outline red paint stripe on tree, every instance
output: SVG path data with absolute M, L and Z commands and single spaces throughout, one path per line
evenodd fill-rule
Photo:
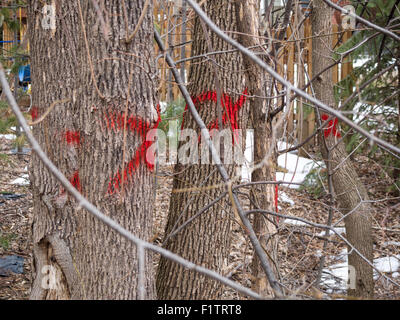
M 69 145 L 79 145 L 81 141 L 80 132 L 78 131 L 70 131 L 68 130 L 64 132 L 63 137 L 64 141 Z
M 157 129 L 161 121 L 160 108 L 158 104 L 157 108 L 157 112 L 158 116 L 157 120 L 153 126 L 151 126 L 150 122 L 144 120 L 139 117 L 133 116 L 127 118 L 127 129 L 133 133 L 137 133 L 142 139 L 142 143 L 134 153 L 133 157 L 130 160 L 124 167 L 124 173 L 121 168 L 117 173 L 112 176 L 109 181 L 107 193 L 111 195 L 119 191 L 122 185 L 122 178 L 124 183 L 128 182 L 129 177 L 131 177 L 137 169 L 141 163 L 144 163 L 151 172 L 154 168 L 154 159 L 148 159 L 146 156 L 148 150 L 154 142 L 152 141 L 146 141 L 146 137 L 149 131 L 153 129 Z M 122 126 L 118 126 L 118 128 L 113 127 L 114 131 L 121 131 L 124 127 L 123 123 Z M 111 116 L 110 120 L 113 121 L 116 117 L 115 113 Z
M 32 121 L 36 121 L 38 118 L 39 114 L 39 110 L 37 106 L 32 106 L 31 110 L 30 111 L 31 116 L 32 120 Z
M 238 122 L 238 114 L 240 109 L 242 108 L 246 101 L 248 92 L 246 88 L 241 95 L 238 100 L 234 103 L 232 102 L 232 98 L 228 95 L 224 93 L 221 98 L 221 103 L 224 109 L 222 117 L 222 125 L 229 123 L 233 133 L 235 129 L 239 129 Z M 192 97 L 192 100 L 197 110 L 200 106 L 197 104 L 207 101 L 217 102 L 217 91 L 208 91 L 202 93 L 196 97 Z M 215 129 L 219 129 L 218 119 L 215 119 L 208 124 L 207 127 L 210 130 Z M 184 112 L 184 116 L 187 112 L 189 106 L 186 104 Z M 183 118 L 181 128 L 182 130 L 184 125 L 184 117 Z M 237 139 L 239 137 L 233 137 L 233 140 Z
M 76 171 L 73 176 L 74 177 L 70 178 L 70 182 L 80 193 L 81 191 L 81 187 L 79 175 L 79 171 Z
M 337 130 L 338 120 L 337 118 L 334 119 L 329 121 L 327 128 L 324 128 L 324 137 L 327 138 L 332 134 L 335 137 L 341 138 L 341 135 L 338 129 Z M 323 114 L 322 116 L 322 120 L 325 121 L 326 121 L 330 118 L 329 117 L 327 114 Z

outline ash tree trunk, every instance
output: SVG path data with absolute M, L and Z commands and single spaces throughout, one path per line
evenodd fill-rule
M 360 180 L 351 161 L 348 157 L 343 141 L 339 142 L 340 134 L 334 120 L 324 129 L 320 139 L 320 148 L 328 168 L 334 169 L 338 166 L 332 177 L 333 185 L 340 211 L 346 216 L 345 221 L 347 240 L 371 262 L 373 258 L 372 216 L 373 210 L 370 204 L 366 203 L 359 204 L 363 200 L 368 200 L 368 192 Z M 333 10 L 321 0 L 314 0 L 312 13 L 313 47 L 313 75 L 317 75 L 331 64 L 332 49 L 332 24 Z M 357 297 L 372 298 L 374 293 L 373 269 L 353 250 L 349 249 L 348 265 L 355 268 L 355 288 L 349 288 L 348 295 Z M 331 68 L 317 78 L 313 83 L 316 98 L 332 107 L 337 108 L 334 96 Z M 322 119 L 327 119 L 327 115 L 322 115 Z M 333 150 L 328 153 L 328 149 Z
M 266 95 L 265 88 L 270 91 L 271 82 L 271 78 L 266 74 L 266 83 L 263 83 L 263 71 L 250 59 L 244 54 L 243 59 L 247 86 L 249 94 L 252 98 L 250 99 L 250 116 L 249 123 L 254 129 L 254 164 L 257 165 L 263 163 L 260 168 L 256 169 L 252 174 L 252 181 L 274 181 L 275 173 L 276 152 L 274 147 L 275 143 L 272 138 L 272 127 L 267 114 L 266 100 L 261 97 Z M 259 29 L 258 1 L 254 0 L 237 0 L 237 5 L 236 10 L 240 43 L 246 47 L 262 52 L 261 43 L 259 36 Z M 268 219 L 260 214 L 255 216 L 253 222 L 254 229 L 261 243 L 268 253 L 270 265 L 274 265 L 272 257 L 276 258 L 275 252 L 276 240 L 271 236 L 276 229 L 274 225 L 271 221 L 273 218 Z M 254 186 L 252 190 L 252 202 L 255 209 L 259 209 L 275 211 L 274 199 L 275 189 L 274 185 L 266 184 L 264 185 Z M 273 296 L 273 291 L 268 282 L 265 274 L 262 268 L 258 257 L 254 253 L 252 264 L 252 274 L 255 280 L 253 286 L 254 290 L 266 296 Z
M 143 144 L 143 136 L 149 128 L 156 125 L 155 108 L 157 104 L 155 96 L 156 86 L 150 61 L 153 54 L 153 32 L 152 5 L 147 11 L 138 32 L 131 42 L 126 43 L 125 38 L 136 28 L 146 0 L 126 1 L 125 13 L 120 0 L 98 1 L 103 20 L 99 18 L 98 12 L 91 1 L 46 1 L 49 5 L 53 4 L 54 23 L 51 28 L 51 10 L 44 10 L 44 1 L 32 0 L 29 4 L 29 37 L 31 49 L 33 118 L 41 117 L 52 103 L 61 100 L 42 122 L 34 127 L 34 133 L 42 147 L 51 159 L 85 197 L 111 218 L 140 238 L 147 240 L 152 237 L 153 185 L 151 167 L 137 150 Z M 33 237 L 35 275 L 30 299 L 136 299 L 138 263 L 135 246 L 94 218 L 69 196 L 45 168 L 37 156 L 33 155 L 30 170 L 34 203 Z M 155 290 L 151 255 L 147 253 L 145 257 L 145 280 L 146 298 L 151 299 L 155 297 Z M 100 21 L 106 21 L 107 26 Z
M 170 207 L 164 242 L 166 249 L 170 250 L 199 265 L 221 272 L 228 262 L 231 236 L 231 223 L 234 218 L 231 208 L 231 204 L 228 197 L 215 204 L 190 224 L 173 236 L 169 235 L 227 189 L 216 167 L 212 164 L 204 164 L 204 160 L 200 159 L 198 164 L 183 164 L 178 162 L 174 169 L 173 189 L 170 202 Z M 234 127 L 246 128 L 246 115 L 247 103 L 243 94 L 245 90 L 245 79 L 241 73 L 242 63 L 241 55 L 235 51 L 211 56 L 214 62 L 202 59 L 195 61 L 191 64 L 188 81 L 189 85 L 188 89 L 195 101 L 196 106 L 207 127 L 215 127 L 220 118 L 224 129 L 230 130 Z M 161 257 L 158 269 L 156 284 L 159 299 L 217 299 L 221 297 L 222 291 L 222 284 L 207 278 Z M 237 25 L 234 1 L 215 0 L 204 3 L 204 9 L 208 16 L 221 28 L 228 31 L 237 31 Z M 223 51 L 233 49 L 208 29 L 206 35 L 200 20 L 196 17 L 194 27 L 192 51 L 192 56 L 204 54 L 210 51 Z M 200 133 L 192 116 L 187 110 L 184 115 L 183 129 L 191 128 L 196 130 L 200 137 Z M 217 94 L 218 82 L 220 86 L 220 95 L 224 97 L 224 105 L 221 111 L 222 117 L 218 117 Z M 235 164 L 227 164 L 226 168 L 231 177 L 235 175 Z M 226 111 L 235 105 L 239 108 L 234 112 Z M 231 104 L 227 100 L 226 96 L 230 96 Z M 232 33 L 233 37 L 237 39 L 237 34 Z M 179 148 L 186 143 L 182 142 Z

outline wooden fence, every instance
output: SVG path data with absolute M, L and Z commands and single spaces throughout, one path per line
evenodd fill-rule
M 3 49 L 2 53 L 5 57 L 10 56 L 11 56 L 12 49 L 15 44 L 14 31 L 9 29 L 7 25 L 8 24 L 3 23 L 2 31 L 3 29 L 2 39 L 3 43 L 2 44 L 2 49 Z M 20 8 L 16 10 L 16 17 L 21 27 L 19 31 L 17 33 L 17 41 L 20 41 L 24 36 L 26 32 L 27 28 L 27 18 L 26 9 L 24 8 Z
M 277 58 L 277 70 L 285 78 L 299 87 L 303 87 L 308 81 L 312 73 L 312 36 L 311 19 L 307 18 L 294 36 L 292 28 L 303 16 L 293 14 L 291 26 L 286 31 L 286 40 Z M 155 1 L 154 14 L 155 22 L 164 38 L 167 48 L 173 47 L 172 54 L 175 60 L 180 60 L 190 57 L 191 49 L 191 32 L 193 25 L 193 16 L 191 12 L 182 12 L 183 8 L 175 1 Z M 315 118 L 315 111 L 300 99 L 296 99 L 293 103 L 291 110 L 288 115 L 287 127 L 285 132 L 290 136 L 289 141 L 294 139 L 302 141 L 314 132 L 316 123 Z M 170 72 L 163 59 L 159 59 L 160 76 L 161 80 L 160 89 L 160 100 L 165 101 L 173 101 L 180 96 L 179 90 L 174 83 Z M 339 64 L 332 68 L 333 84 L 337 83 L 346 77 L 352 70 L 352 62 L 344 59 L 344 63 Z M 337 47 L 351 37 L 352 32 L 340 30 L 338 25 L 334 25 L 332 30 L 333 38 L 333 46 Z M 187 74 L 189 69 L 189 62 L 179 64 L 182 74 Z M 305 150 L 312 145 L 314 141 L 310 141 L 305 147 Z M 283 88 L 278 83 L 278 90 Z M 306 92 L 311 93 L 310 86 Z M 156 54 L 160 53 L 156 47 Z
M 311 19 L 307 18 L 304 22 L 304 24 L 300 29 L 297 36 L 292 37 L 292 30 L 289 26 L 286 33 L 286 42 L 283 49 L 277 59 L 278 71 L 282 76 L 300 88 L 304 87 L 312 77 L 312 36 Z M 298 141 L 303 141 L 315 131 L 316 122 L 314 109 L 301 99 L 296 99 L 292 104 L 288 117 L 286 132 L 290 141 L 294 139 Z M 331 69 L 333 86 L 347 77 L 352 71 L 352 62 L 347 57 L 343 62 L 336 65 Z M 340 30 L 338 25 L 333 25 L 332 36 L 333 34 L 332 47 L 337 47 L 346 42 L 352 35 L 352 31 Z M 304 146 L 306 150 L 316 142 L 312 140 Z M 306 90 L 310 94 L 312 94 L 310 85 Z M 293 39 L 303 39 L 303 41 L 290 41 Z M 302 155 L 306 155 L 302 151 Z
M 189 58 L 191 54 L 191 33 L 193 26 L 193 21 L 192 17 L 188 15 L 188 11 L 183 1 L 171 1 L 159 0 L 154 2 L 154 22 L 164 40 L 165 46 L 168 50 L 172 48 L 170 52 L 175 61 Z M 172 75 L 164 59 L 158 59 L 158 65 L 160 72 L 161 83 L 160 86 L 160 99 L 163 101 L 172 101 L 178 98 L 180 94 L 177 85 L 174 83 Z M 182 78 L 185 79 L 189 69 L 189 62 L 183 62 L 178 65 L 181 71 Z M 160 52 L 157 46 L 155 46 L 156 55 L 158 56 Z

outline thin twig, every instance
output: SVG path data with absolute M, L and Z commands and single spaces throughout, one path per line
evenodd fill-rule
M 298 221 L 302 222 L 310 226 L 327 230 L 331 231 L 343 241 L 363 260 L 383 277 L 390 282 L 400 288 L 400 284 L 391 279 L 385 275 L 355 247 L 332 226 L 315 223 L 303 218 L 292 216 L 285 215 L 270 211 L 266 210 L 256 209 L 252 209 L 254 210 L 249 210 L 245 212 L 246 216 L 250 214 L 260 213 L 262 214 L 266 214 L 282 218 Z
M 81 25 L 85 43 L 87 56 L 91 73 L 91 77 L 96 90 L 98 94 L 101 99 L 105 99 L 105 97 L 100 91 L 97 84 L 94 73 L 94 69 L 91 57 L 90 52 L 89 46 L 87 38 L 85 26 L 83 18 L 82 10 L 81 8 L 80 1 L 77 1 L 78 5 L 79 12 L 81 23 Z
M 353 13 L 349 10 L 347 10 L 334 3 L 331 1 L 327 0 L 323 0 L 326 4 L 335 9 L 346 15 L 348 15 L 353 18 L 354 18 L 365 25 L 382 33 L 398 41 L 400 41 L 400 37 L 390 31 L 375 24 L 374 24 L 367 20 Z
M 128 29 L 126 29 L 126 43 L 130 43 L 133 39 L 139 30 L 140 27 L 144 19 L 148 9 L 150 2 L 150 0 L 146 0 L 144 7 L 138 21 L 137 25 L 136 25 L 134 30 L 131 35 L 128 36 Z M 123 2 L 124 5 L 124 0 L 122 0 Z M 125 8 L 125 5 L 124 6 Z
M 27 123 L 31 126 L 37 125 L 38 124 L 44 120 L 47 116 L 54 108 L 56 105 L 65 103 L 70 102 L 70 101 L 69 97 L 68 99 L 58 100 L 52 103 L 48 109 L 46 111 L 38 120 L 31 122 Z
M 96 11 L 98 17 L 102 26 L 103 34 L 105 39 L 108 40 L 109 35 L 110 31 L 110 28 L 107 22 L 105 21 L 100 8 L 98 4 L 97 0 L 91 0 L 94 7 Z

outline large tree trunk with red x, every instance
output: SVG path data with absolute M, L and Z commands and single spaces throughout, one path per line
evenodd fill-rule
M 201 158 L 198 164 L 176 164 L 174 172 L 173 192 L 171 196 L 169 213 L 164 242 L 166 248 L 199 265 L 221 272 L 228 262 L 231 233 L 231 224 L 234 217 L 231 210 L 232 204 L 227 196 L 204 212 L 190 224 L 172 236 L 173 232 L 224 192 L 226 188 L 215 165 L 203 163 Z M 213 61 L 201 59 L 192 63 L 189 75 L 189 89 L 201 117 L 209 128 L 227 129 L 246 128 L 246 98 L 240 93 L 245 93 L 245 81 L 241 72 L 242 64 L 241 55 L 235 51 L 212 56 Z M 159 299 L 216 299 L 221 297 L 222 285 L 214 281 L 163 258 L 160 259 L 157 278 L 157 291 Z M 222 30 L 237 31 L 234 1 L 215 0 L 206 2 L 203 7 L 208 15 Z M 193 35 L 192 57 L 212 51 L 224 51 L 232 48 L 208 30 L 206 35 L 200 20 L 196 17 Z M 184 117 L 183 128 L 198 129 L 193 118 L 186 110 Z M 232 178 L 235 173 L 235 164 L 230 164 L 225 167 Z M 219 118 L 217 96 L 222 96 L 223 103 Z M 233 38 L 237 38 L 237 34 L 232 33 Z M 235 137 L 235 144 L 240 137 Z
M 126 7 L 119 1 L 55 1 L 55 17 L 53 29 L 50 22 L 52 10 L 47 10 L 47 18 L 43 13 L 43 1 L 33 0 L 29 2 L 29 34 L 31 47 L 33 118 L 40 118 L 54 102 L 61 100 L 41 122 L 34 127 L 34 134 L 49 157 L 69 179 L 78 190 L 107 215 L 140 238 L 147 240 L 152 237 L 153 185 L 152 164 L 143 157 L 148 146 L 143 140 L 149 129 L 157 126 L 157 120 L 154 75 L 150 62 L 153 54 L 153 25 L 151 4 L 144 14 L 144 18 L 136 35 L 131 41 L 125 41 L 135 28 L 144 7 L 145 0 L 125 1 Z M 138 262 L 135 246 L 84 211 L 63 189 L 34 154 L 30 172 L 34 202 L 33 234 L 35 271 L 31 299 L 137 299 Z M 155 290 L 151 254 L 145 253 L 145 298 L 155 298 Z
M 364 186 L 361 182 L 347 153 L 343 141 L 339 141 L 340 137 L 337 120 L 332 119 L 324 130 L 320 140 L 320 147 L 328 169 L 328 174 L 332 174 L 332 179 L 339 210 L 345 217 L 346 236 L 350 243 L 366 258 L 371 262 L 373 258 L 372 219 L 373 211 L 371 205 L 363 201 L 368 201 L 368 194 Z M 313 75 L 317 75 L 323 70 L 327 70 L 331 63 L 332 29 L 333 10 L 321 0 L 314 0 L 312 13 L 313 45 Z M 373 268 L 366 262 L 353 250 L 349 249 L 348 265 L 354 267 L 356 274 L 356 287 L 348 290 L 350 296 L 369 298 L 373 297 L 374 291 Z M 331 68 L 318 77 L 313 83 L 314 92 L 317 98 L 332 107 L 336 106 L 332 82 L 332 72 Z M 328 115 L 323 114 L 321 121 L 329 120 Z

